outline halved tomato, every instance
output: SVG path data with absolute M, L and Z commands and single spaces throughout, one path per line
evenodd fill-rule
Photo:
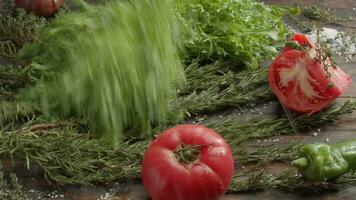
M 321 61 L 318 56 L 319 51 L 315 44 L 310 41 L 304 34 L 295 34 L 286 46 L 270 66 L 269 71 L 269 84 L 273 92 L 284 105 L 294 111 L 311 114 L 319 111 L 326 107 L 342 93 L 352 82 L 351 78 L 339 67 L 333 64 L 329 58 L 325 59 Z

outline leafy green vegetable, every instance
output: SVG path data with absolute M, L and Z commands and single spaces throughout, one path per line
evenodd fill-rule
M 159 123 L 165 120 L 172 89 L 177 82 L 183 80 L 183 69 L 178 61 L 170 29 L 173 25 L 173 19 L 170 7 L 164 0 L 117 1 L 99 6 L 91 6 L 79 0 L 83 7 L 81 12 L 70 13 L 56 19 L 42 30 L 38 42 L 27 46 L 21 52 L 22 57 L 36 60 L 42 64 L 43 77 L 36 86 L 28 89 L 23 96 L 39 103 L 44 112 L 52 115 L 67 116 L 75 115 L 84 117 L 90 122 L 93 132 L 97 133 L 96 137 L 100 137 L 116 147 L 123 137 L 122 132 L 126 127 L 135 128 L 146 136 L 150 123 Z
M 257 68 L 260 62 L 266 59 L 272 58 L 277 52 L 278 43 L 283 42 L 287 36 L 288 30 L 283 26 L 282 17 L 288 9 L 272 6 L 270 7 L 258 2 L 251 0 L 211 0 L 207 1 L 195 0 L 173 0 L 178 21 L 181 27 L 181 36 L 184 43 L 184 51 L 183 56 L 186 62 L 190 63 L 195 60 L 205 63 L 208 62 L 214 62 L 219 59 L 223 59 L 239 66 L 245 65 L 251 68 Z

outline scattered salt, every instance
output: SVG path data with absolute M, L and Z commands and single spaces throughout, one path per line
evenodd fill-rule
M 330 47 L 335 54 L 339 56 L 343 56 L 347 61 L 351 61 L 352 54 L 353 55 L 355 55 L 356 51 L 356 45 L 355 38 L 351 38 L 346 32 L 340 31 L 336 29 L 323 27 L 321 31 L 320 32 L 321 37 L 325 40 L 329 42 Z M 311 39 L 311 40 L 316 42 L 317 40 L 317 31 L 315 30 L 306 35 Z

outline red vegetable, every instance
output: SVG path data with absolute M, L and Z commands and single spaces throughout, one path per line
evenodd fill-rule
M 272 90 L 281 102 L 289 108 L 294 111 L 311 114 L 321 110 L 326 107 L 342 93 L 352 82 L 351 78 L 339 67 L 334 64 L 327 51 L 324 52 L 313 43 L 303 34 L 295 34 L 290 41 L 271 65 L 269 69 L 269 83 Z
M 26 11 L 33 12 L 37 15 L 45 17 L 47 17 L 51 16 L 58 11 L 60 7 L 64 4 L 64 0 L 14 0 L 16 5 L 26 10 Z
M 228 145 L 219 134 L 201 125 L 180 125 L 165 131 L 150 144 L 144 156 L 141 175 L 143 183 L 146 189 L 150 194 L 153 200 L 215 200 L 222 196 L 227 189 L 232 177 L 234 170 L 234 162 L 231 150 Z

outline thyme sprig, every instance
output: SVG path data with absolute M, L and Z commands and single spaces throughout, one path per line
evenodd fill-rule
M 43 18 L 40 18 L 33 15 L 27 14 L 24 10 L 15 8 L 13 1 L 8 0 L 4 0 L 4 10 L 0 14 L 0 57 L 3 57 L 11 59 L 17 60 L 17 55 L 18 51 L 22 48 L 24 44 L 32 42 L 37 39 L 39 29 L 45 25 L 47 21 Z
M 15 174 L 4 174 L 4 173 L 0 171 L 0 199 L 15 200 L 25 200 L 29 199 L 19 182 L 18 179 Z

